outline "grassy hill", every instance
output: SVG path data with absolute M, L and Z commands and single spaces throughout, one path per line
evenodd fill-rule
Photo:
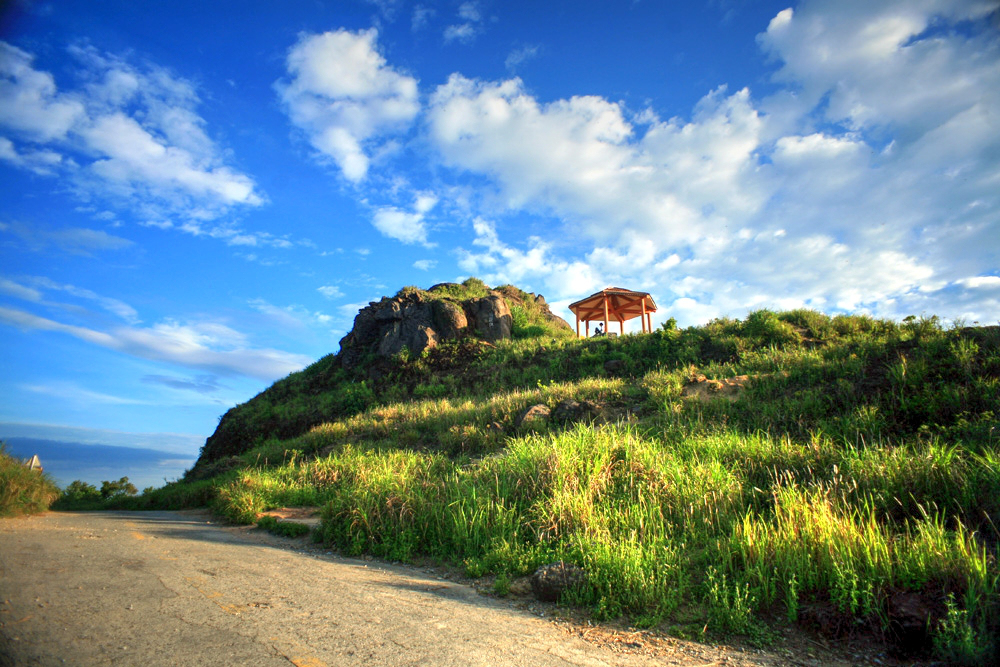
M 587 579 L 563 598 L 602 617 L 617 617 L 682 634 L 734 633 L 765 641 L 776 622 L 796 622 L 831 638 L 872 631 L 899 647 L 959 663 L 984 664 L 997 657 L 1000 510 L 1000 328 L 943 327 L 936 318 L 909 318 L 901 323 L 856 316 L 831 317 L 812 311 L 758 312 L 683 330 L 669 323 L 652 334 L 579 340 L 552 322 L 535 300 L 515 297 L 513 339 L 490 345 L 472 337 L 443 343 L 416 356 L 404 353 L 345 370 L 331 354 L 228 413 L 219 425 L 228 446 L 206 450 L 183 480 L 123 502 L 132 507 L 175 507 L 209 503 L 234 521 L 254 522 L 262 511 L 279 506 L 316 505 L 323 508 L 318 538 L 344 551 L 406 561 L 427 557 L 462 566 L 470 576 L 494 575 L 501 594 L 511 580 L 559 559 L 583 567 Z M 526 409 L 539 404 L 550 414 L 521 421 Z M 477 280 L 446 296 L 481 288 Z

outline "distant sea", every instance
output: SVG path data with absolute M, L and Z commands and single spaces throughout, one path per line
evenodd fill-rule
M 148 486 L 159 487 L 178 478 L 194 464 L 195 458 L 182 458 L 179 454 L 152 449 L 61 441 L 16 436 L 3 438 L 10 455 L 25 459 L 37 454 L 45 471 L 63 488 L 75 480 L 81 480 L 99 487 L 102 481 L 119 479 L 125 475 L 140 491 Z

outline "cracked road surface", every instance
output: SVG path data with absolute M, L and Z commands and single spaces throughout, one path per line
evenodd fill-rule
M 408 568 L 342 558 L 261 538 L 245 528 L 216 524 L 210 514 L 198 512 L 104 512 L 96 513 L 49 513 L 34 517 L 0 520 L 0 665 L 241 665 L 317 667 L 338 665 L 511 665 L 526 666 L 690 664 L 706 661 L 621 654 L 572 636 L 544 619 L 482 595 L 468 587 Z

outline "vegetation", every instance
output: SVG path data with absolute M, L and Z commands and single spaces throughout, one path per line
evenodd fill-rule
M 80 480 L 75 480 L 68 485 L 52 506 L 53 509 L 61 511 L 85 511 L 107 509 L 123 509 L 123 501 L 137 495 L 139 490 L 129 481 L 128 477 L 123 477 L 116 481 L 103 481 L 99 491 L 95 486 Z M 147 489 L 146 494 L 154 494 L 154 489 Z
M 285 521 L 281 521 L 274 517 L 270 516 L 262 516 L 257 521 L 258 527 L 266 530 L 276 535 L 293 538 L 297 538 L 310 533 L 311 529 L 306 525 L 298 523 Z
M 404 349 L 397 359 L 374 379 L 371 373 L 373 362 L 348 370 L 340 366 L 335 355 L 328 355 L 300 372 L 292 373 L 246 403 L 230 409 L 221 419 L 216 433 L 209 439 L 205 451 L 229 456 L 238 455 L 268 439 L 285 439 L 302 435 L 315 426 L 357 414 L 374 405 L 392 403 L 400 399 L 445 397 L 461 391 L 465 379 L 459 371 L 481 350 L 480 342 L 470 339 L 460 342 L 450 341 L 415 358 Z M 513 319 L 512 334 L 517 339 L 547 339 L 565 341 L 571 338 L 571 331 L 556 325 L 548 313 L 532 296 L 508 284 L 497 289 L 511 306 Z M 402 288 L 395 296 L 419 295 L 423 300 L 457 302 L 486 296 L 491 290 L 477 278 L 469 278 L 461 284 L 445 283 L 426 290 L 411 286 Z M 214 476 L 229 463 L 208 462 L 203 455 L 197 467 L 185 477 L 189 480 Z M 484 376 L 477 379 L 482 390 L 492 378 Z
M 0 517 L 16 516 L 44 512 L 59 495 L 59 489 L 49 476 L 40 471 L 27 468 L 21 460 L 8 454 L 4 443 L 0 441 Z
M 564 602 L 589 607 L 597 617 L 628 616 L 633 623 L 696 636 L 704 629 L 767 641 L 769 624 L 783 618 L 834 637 L 875 628 L 888 640 L 913 646 L 913 629 L 901 606 L 919 609 L 916 637 L 924 650 L 956 663 L 985 664 L 997 658 L 1000 611 L 1000 530 L 1000 327 L 945 327 L 935 318 L 910 318 L 900 323 L 859 316 L 828 316 L 812 311 L 756 311 L 743 320 L 723 319 L 682 330 L 671 321 L 652 334 L 575 341 L 531 316 L 526 305 L 514 339 L 495 346 L 467 340 L 440 346 L 416 357 L 402 354 L 379 379 L 343 374 L 332 357 L 284 380 L 242 407 L 238 424 L 251 448 L 240 455 L 201 462 L 184 480 L 131 500 L 137 507 L 208 502 L 236 522 L 255 522 L 260 512 L 279 506 L 321 505 L 320 539 L 345 551 L 404 561 L 427 557 L 460 565 L 471 575 L 495 574 L 501 584 L 560 558 L 586 570 L 586 583 L 565 595 Z M 326 419 L 305 429 L 285 427 L 282 415 L 303 415 L 335 393 L 345 394 Z M 740 392 L 694 395 L 690 387 L 742 376 Z M 518 415 L 539 402 L 554 410 L 549 420 L 518 424 Z M 573 399 L 591 410 L 560 417 L 559 404 Z

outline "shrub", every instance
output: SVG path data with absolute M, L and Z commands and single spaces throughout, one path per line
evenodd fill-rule
M 742 333 L 758 344 L 766 346 L 783 347 L 801 342 L 801 336 L 789 323 L 780 319 L 776 313 L 768 310 L 759 310 L 748 314 L 743 323 Z
M 0 441 L 0 516 L 13 516 L 43 512 L 59 497 L 59 489 L 51 478 L 42 472 L 28 469 L 19 459 L 8 454 L 4 443 Z
M 133 496 L 138 494 L 138 489 L 129 481 L 127 475 L 116 481 L 103 481 L 100 491 L 101 498 L 105 500 L 110 500 L 125 496 Z

